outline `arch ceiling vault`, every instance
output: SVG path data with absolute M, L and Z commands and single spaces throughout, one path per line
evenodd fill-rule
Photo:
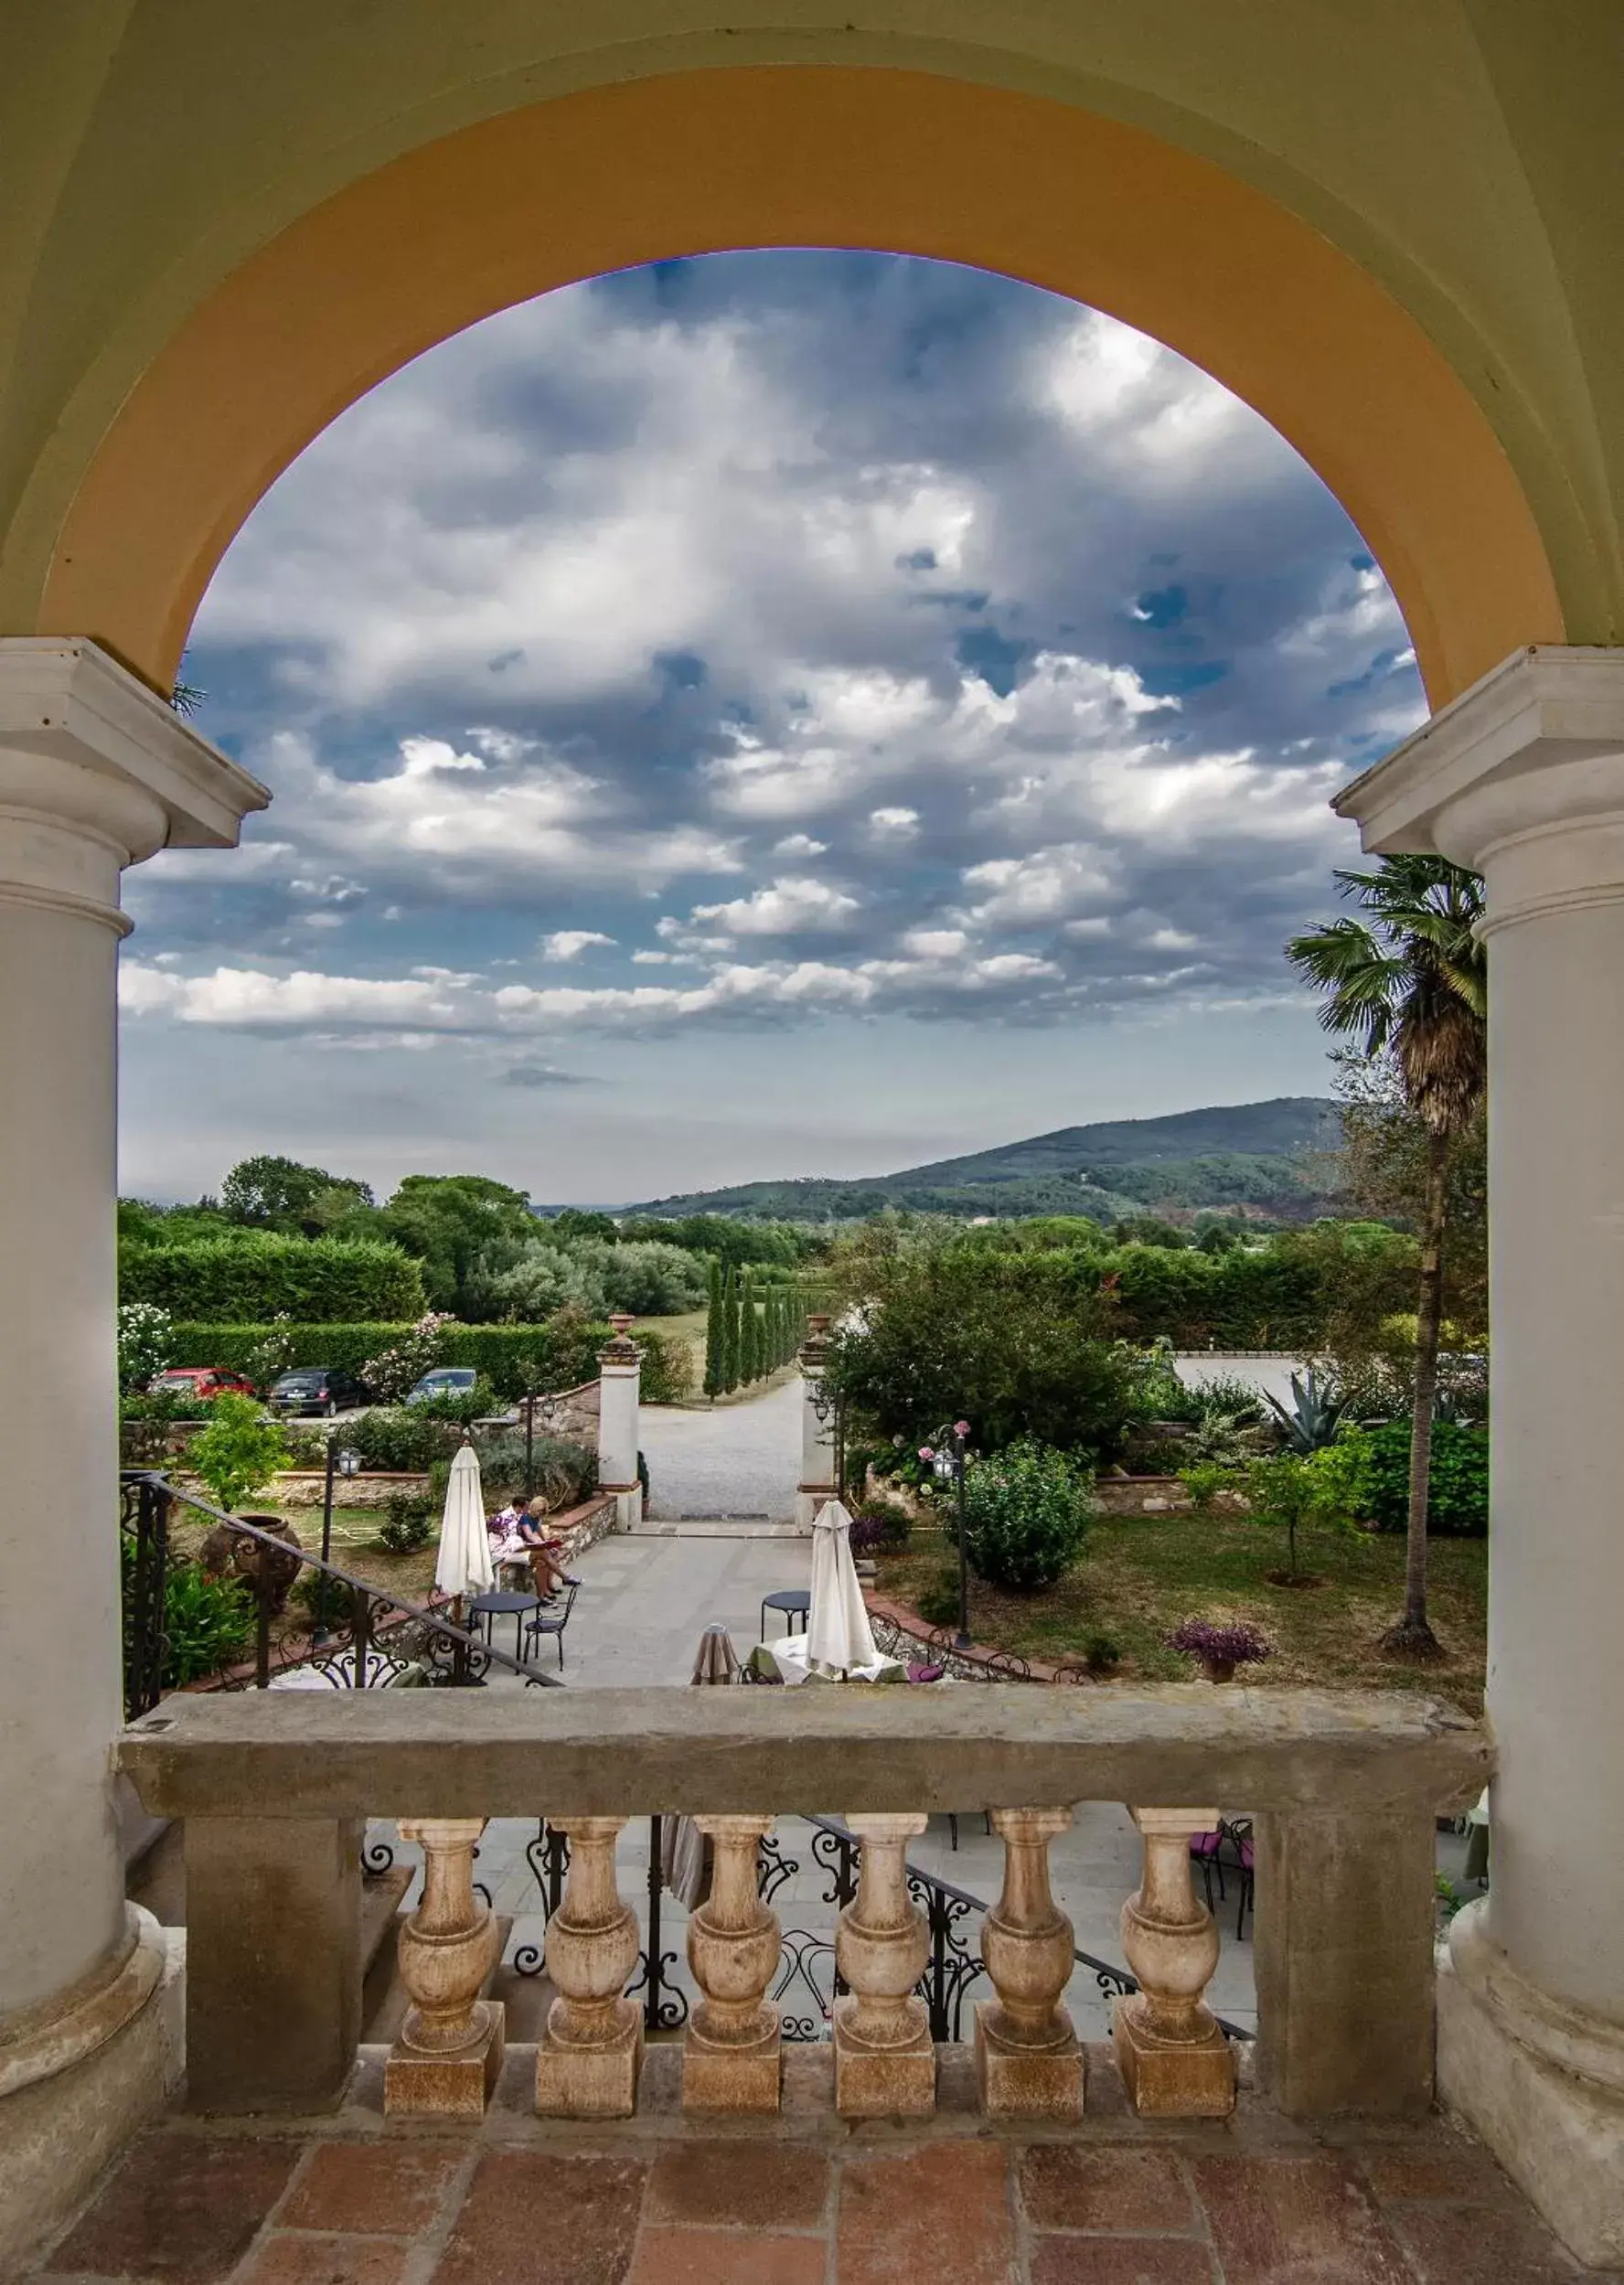
M 702 28 L 689 0 L 285 0 L 274 10 L 159 0 L 21 0 L 0 47 L 0 195 L 10 222 L 0 257 L 0 633 L 90 634 L 163 689 L 220 552 L 270 481 L 337 411 L 412 355 L 499 307 L 595 272 L 678 254 L 762 244 L 870 245 L 998 268 L 1097 305 L 1172 345 L 1251 402 L 1306 455 L 1358 522 L 1405 609 L 1435 705 L 1529 641 L 1615 641 L 1624 612 L 1619 529 L 1624 291 L 1602 256 L 1624 220 L 1624 166 L 1614 126 L 1624 91 L 1624 38 L 1609 0 L 1371 0 L 1352 16 L 1335 0 L 1168 1 L 1152 12 L 1099 0 L 893 0 L 851 19 L 812 0 L 741 8 L 730 33 Z

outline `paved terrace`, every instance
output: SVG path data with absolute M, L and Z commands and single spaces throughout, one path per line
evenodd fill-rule
M 213 2127 L 177 2118 L 135 2144 L 30 2278 L 48 2285 L 1531 2285 L 1617 2273 L 1580 2272 L 1481 2150 L 1437 2119 L 1407 2129 L 1308 2131 L 1245 2099 L 1227 2123 L 1148 2123 L 1128 2112 L 1108 2049 L 1088 2051 L 1088 2116 L 1066 2134 L 1000 2131 L 976 2114 L 972 2062 L 965 2049 L 942 2050 L 940 2110 L 928 2124 L 841 2126 L 831 2117 L 828 2050 L 800 2050 L 786 2058 L 785 2114 L 777 2120 L 694 2126 L 679 2115 L 678 2049 L 662 2045 L 646 2058 L 640 2116 L 612 2130 L 583 2130 L 532 2116 L 534 2049 L 511 2048 L 495 2103 L 480 2125 L 459 2129 L 385 2124 L 381 2109 L 382 2049 L 365 2049 L 348 2104 L 327 2119 Z

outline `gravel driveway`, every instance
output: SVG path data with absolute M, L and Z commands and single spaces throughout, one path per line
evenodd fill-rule
M 643 1406 L 640 1441 L 650 1472 L 649 1516 L 657 1520 L 741 1518 L 792 1522 L 800 1461 L 802 1386 L 798 1374 L 757 1398 L 706 1410 Z

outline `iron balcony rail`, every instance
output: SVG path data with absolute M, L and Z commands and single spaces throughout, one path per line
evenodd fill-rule
M 238 1575 L 255 1600 L 252 1672 L 223 1681 L 224 1689 L 268 1689 L 276 1674 L 307 1668 L 336 1690 L 379 1688 L 420 1664 L 431 1687 L 478 1687 L 494 1667 L 515 1675 L 531 1688 L 561 1688 L 561 1682 L 535 1664 L 508 1654 L 436 1611 L 410 1603 L 174 1485 L 156 1470 L 122 1470 L 122 1528 L 128 1553 L 124 1590 L 123 1635 L 126 1719 L 135 1719 L 160 1703 L 166 1651 L 166 1579 L 170 1566 L 169 1511 L 177 1502 L 258 1551 L 252 1572 Z M 294 1577 L 306 1572 L 321 1583 L 314 1601 L 312 1635 L 272 1639 L 272 1622 Z

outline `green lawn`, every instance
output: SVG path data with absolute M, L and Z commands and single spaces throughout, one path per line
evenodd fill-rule
M 1031 1596 L 1003 1594 L 971 1577 L 972 1632 L 978 1640 L 1050 1660 L 1081 1655 L 1093 1636 L 1107 1635 L 1120 1650 L 1122 1679 L 1193 1679 L 1194 1664 L 1165 1646 L 1166 1634 L 1188 1617 L 1251 1620 L 1275 1642 L 1277 1656 L 1244 1674 L 1262 1685 L 1409 1686 L 1445 1696 L 1473 1714 L 1482 1712 L 1488 1549 L 1483 1540 L 1433 1539 L 1430 1548 L 1430 1599 L 1434 1629 L 1449 1654 L 1443 1664 L 1425 1666 L 1385 1659 L 1375 1650 L 1376 1639 L 1402 1608 L 1405 1555 L 1403 1535 L 1299 1532 L 1299 1568 L 1323 1582 L 1317 1586 L 1287 1588 L 1270 1580 L 1285 1564 L 1284 1533 L 1235 1516 L 1170 1515 L 1100 1519 L 1092 1525 L 1082 1563 L 1052 1588 Z M 918 1527 L 907 1554 L 881 1560 L 880 1589 L 907 1602 L 945 1567 L 948 1552 L 938 1532 Z

